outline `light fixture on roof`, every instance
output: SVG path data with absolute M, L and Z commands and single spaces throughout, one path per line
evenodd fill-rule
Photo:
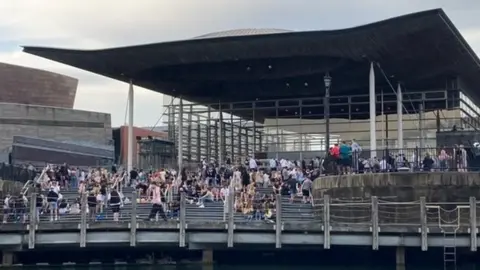
M 290 87 L 290 84 L 288 83 L 286 83 L 286 87 Z
M 246 70 L 249 71 L 251 70 L 251 67 L 249 66 L 247 66 Z
M 331 85 L 332 79 L 328 72 L 327 72 L 324 77 L 324 84 L 327 90 L 328 89 L 329 89 Z
M 308 83 L 306 82 L 304 83 L 305 87 L 308 87 Z
M 268 69 L 272 69 L 272 66 L 270 65 L 268 65 Z

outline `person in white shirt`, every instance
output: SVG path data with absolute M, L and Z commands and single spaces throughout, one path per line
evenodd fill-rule
M 249 165 L 250 171 L 256 171 L 257 169 L 257 163 L 254 158 L 250 157 L 249 160 Z
M 263 187 L 266 188 L 270 186 L 270 178 L 268 173 L 266 172 L 264 172 L 263 177 Z
M 271 171 L 276 171 L 277 167 L 277 163 L 275 159 L 273 158 L 269 160 L 269 166 Z
M 3 211 L 3 223 L 7 223 L 8 219 L 9 216 L 11 211 L 10 206 L 10 201 L 11 197 L 8 193 L 5 199 L 4 198 Z
M 287 160 L 286 160 L 282 158 L 281 160 L 280 158 L 280 165 L 282 169 L 285 168 L 289 167 L 288 166 L 288 164 Z
M 220 199 L 225 202 L 227 200 L 229 193 L 229 188 L 227 186 L 223 186 L 220 191 Z
M 353 167 L 354 172 L 357 172 L 359 163 L 358 163 L 360 155 L 362 151 L 362 149 L 358 143 L 355 139 L 352 139 L 351 144 L 352 155 Z

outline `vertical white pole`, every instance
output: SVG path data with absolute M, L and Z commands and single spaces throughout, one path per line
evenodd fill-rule
M 386 140 L 386 128 L 384 108 L 384 97 L 383 88 L 381 91 L 381 108 L 382 126 L 382 150 L 384 151 L 386 147 L 385 138 Z
M 224 152 L 224 139 L 223 120 L 223 115 L 222 104 L 220 100 L 219 103 L 219 154 L 218 161 L 220 166 L 223 166 L 224 160 L 223 161 L 225 153 Z
M 134 110 L 134 94 L 133 83 L 130 79 L 130 82 L 128 96 L 128 137 L 127 152 L 128 150 L 127 157 L 127 169 L 129 173 L 133 168 L 133 147 L 134 137 L 133 132 Z
M 397 90 L 397 147 L 401 153 L 404 146 L 403 137 L 403 96 L 401 87 L 400 83 L 398 83 Z
M 370 108 L 369 106 L 370 112 L 370 157 L 372 158 L 377 156 L 376 153 L 376 142 L 377 144 L 376 135 L 376 104 L 375 81 L 374 64 L 372 61 L 370 66 L 369 85 L 369 94 Z
M 179 106 L 178 125 L 178 141 L 177 145 L 178 149 L 178 159 L 177 157 L 178 165 L 178 172 L 180 175 L 182 168 L 183 170 L 183 99 L 184 98 L 180 97 L 179 102 Z

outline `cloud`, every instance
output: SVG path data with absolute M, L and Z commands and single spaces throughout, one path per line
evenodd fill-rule
M 360 1 L 342 0 L 332 1 L 292 0 L 185 0 L 181 1 L 175 0 L 89 0 L 75 1 L 53 0 L 17 0 L 13 1 L 0 1 L 0 32 L 2 36 L 0 43 L 0 61 L 43 69 L 75 77 L 80 80 L 79 88 L 75 104 L 75 108 L 107 112 L 112 114 L 113 125 L 123 124 L 128 85 L 119 82 L 21 52 L 19 45 L 37 45 L 58 47 L 91 49 L 185 39 L 212 32 L 241 28 L 277 28 L 297 30 L 332 29 L 351 27 L 421 10 L 443 7 L 474 49 L 480 52 L 480 23 L 477 19 L 480 9 L 480 1 L 476 0 L 453 1 L 447 0 L 364 0 Z M 162 95 L 145 89 L 136 88 L 135 112 L 136 116 L 135 121 L 140 125 L 153 125 L 163 110 Z

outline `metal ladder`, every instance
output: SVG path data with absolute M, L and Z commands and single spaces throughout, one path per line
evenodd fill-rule
M 457 261 L 456 246 L 456 229 L 452 228 L 448 228 L 450 229 L 443 230 L 443 234 L 444 256 L 444 270 L 456 270 L 457 268 L 456 259 Z

